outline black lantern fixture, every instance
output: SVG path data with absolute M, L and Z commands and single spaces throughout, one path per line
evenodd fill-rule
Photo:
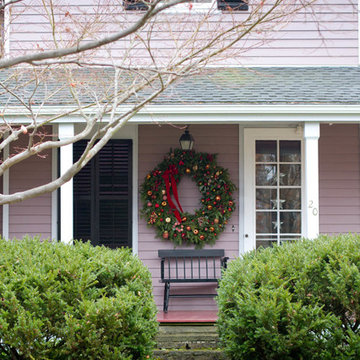
M 190 133 L 189 134 L 188 125 L 185 130 L 184 134 L 182 134 L 179 140 L 180 145 L 182 149 L 183 150 L 187 150 L 185 151 L 191 150 L 193 149 L 194 141 L 194 139 Z

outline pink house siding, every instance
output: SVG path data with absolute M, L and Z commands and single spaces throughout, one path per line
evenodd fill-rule
M 274 31 L 272 25 L 267 24 L 265 29 L 253 32 L 246 38 L 235 46 L 235 55 L 228 54 L 217 64 L 238 66 L 245 65 L 358 65 L 358 31 L 357 4 L 356 0 L 351 0 L 340 2 L 336 0 L 323 0 L 316 3 L 312 8 L 300 13 L 287 24 L 283 24 Z M 46 49 L 53 48 L 52 31 L 40 0 L 33 0 L 30 5 L 15 4 L 12 13 L 12 22 L 10 40 L 10 50 L 13 54 L 36 49 Z M 174 49 L 187 53 L 187 48 L 179 50 L 195 22 L 191 19 L 196 19 L 197 15 L 188 11 L 184 14 L 166 14 L 158 17 L 155 25 L 152 29 L 151 44 L 160 67 L 162 61 L 168 61 L 174 54 Z M 81 22 L 81 17 L 88 19 L 94 18 L 95 1 L 77 1 L 75 6 L 72 2 L 64 1 L 55 9 L 58 29 L 62 29 L 62 35 L 57 37 L 66 43 L 66 39 L 70 39 L 75 26 L 72 19 Z M 96 35 L 120 30 L 122 26 L 134 22 L 139 16 L 134 12 L 124 12 L 121 7 L 114 5 L 101 5 L 105 15 L 97 23 Z M 111 48 L 98 52 L 97 57 L 102 56 L 109 58 L 109 54 L 116 59 L 123 61 L 126 50 L 131 48 L 132 65 L 146 65 L 150 58 L 139 41 L 135 46 L 133 41 L 127 39 L 111 45 Z M 203 43 L 202 39 L 208 39 L 211 34 L 211 30 L 223 25 L 229 25 L 232 20 L 232 15 L 219 13 L 214 15 L 200 27 L 194 48 L 199 48 Z M 234 15 L 236 21 L 244 20 L 248 16 L 247 12 Z M 145 29 L 141 36 L 146 39 L 148 34 Z
M 51 194 L 46 194 L 39 197 L 10 205 L 9 210 L 9 238 L 15 237 L 20 238 L 26 234 L 33 235 L 41 235 L 42 238 L 51 238 Z M 10 173 L 10 181 L 9 188 L 11 193 L 23 190 L 46 183 L 51 180 L 52 169 L 51 162 L 51 153 L 47 153 L 45 158 L 33 157 L 19 164 L 12 167 Z M 24 142 L 20 140 L 16 143 L 16 146 L 24 146 Z M 10 150 L 13 152 L 14 148 Z
M 353 232 L 360 232 L 360 156 L 359 125 L 355 124 L 335 125 L 321 125 L 319 145 L 319 156 L 320 196 L 320 233 L 335 234 Z
M 219 165 L 229 169 L 233 183 L 238 184 L 239 175 L 238 160 L 239 141 L 237 125 L 191 125 L 190 130 L 195 139 L 195 150 L 200 152 L 217 153 Z M 178 141 L 183 131 L 168 125 L 159 126 L 149 125 L 141 125 L 139 129 L 139 187 L 143 181 L 147 173 L 153 169 L 170 149 L 178 147 Z M 158 255 L 158 249 L 173 249 L 172 242 L 156 239 L 154 229 L 148 227 L 143 219 L 139 219 L 139 256 L 149 268 L 153 276 L 154 294 L 157 305 L 161 308 L 163 301 L 163 285 L 160 281 L 160 262 Z M 225 231 L 220 236 L 213 248 L 222 248 L 226 250 L 226 255 L 232 258 L 238 255 L 239 248 L 238 239 L 238 225 L 239 217 L 237 209 L 230 220 Z M 179 184 L 179 194 L 181 205 L 189 211 L 199 206 L 199 193 L 195 184 L 189 179 L 184 177 Z M 170 299 L 170 310 L 205 310 L 214 309 L 214 299 Z M 202 285 L 195 291 L 210 291 L 207 287 Z M 238 196 L 236 192 L 235 198 L 238 205 Z M 177 290 L 182 286 L 176 285 Z M 143 205 L 140 200 L 139 207 Z M 234 224 L 234 231 L 231 230 Z

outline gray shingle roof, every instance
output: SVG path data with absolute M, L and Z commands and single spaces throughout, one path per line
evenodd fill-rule
M 203 74 L 181 79 L 152 102 L 156 104 L 274 104 L 360 104 L 360 67 L 269 67 L 267 68 L 225 68 L 213 69 Z M 45 76 L 38 87 L 32 82 L 27 82 L 29 77 L 25 74 L 9 77 L 9 70 L 2 70 L 0 74 L 0 79 L 13 93 L 4 90 L 0 91 L 0 100 L 2 104 L 9 103 L 17 106 L 19 102 L 15 94 L 27 101 L 37 104 L 41 102 L 44 96 L 48 97 L 45 104 L 54 106 L 69 105 L 73 103 L 68 84 L 55 93 L 51 92 L 63 83 L 63 78 L 58 75 Z M 85 103 L 98 94 L 102 93 L 104 86 L 108 86 L 111 81 L 113 74 L 112 70 L 95 69 L 83 69 L 77 71 L 77 80 L 85 84 L 81 94 L 82 99 Z
M 241 104 L 360 104 L 360 68 L 356 67 L 271 67 L 264 68 L 241 69 L 237 68 L 227 69 L 219 69 L 211 73 L 197 76 L 183 80 L 171 89 L 171 97 L 159 97 L 156 102 L 188 103 Z

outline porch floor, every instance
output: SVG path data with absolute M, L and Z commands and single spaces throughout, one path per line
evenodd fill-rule
M 163 323 L 212 323 L 216 322 L 217 318 L 217 310 L 210 310 L 208 311 L 168 311 L 168 313 L 164 313 L 163 311 L 159 311 L 157 317 L 158 322 Z

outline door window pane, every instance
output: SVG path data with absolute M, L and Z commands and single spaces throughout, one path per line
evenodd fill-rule
M 280 146 L 279 144 L 280 150 L 280 162 L 301 162 L 301 142 L 299 141 L 280 141 Z
M 277 160 L 277 155 L 276 157 L 277 149 L 277 142 L 275 141 L 263 140 L 259 140 L 257 141 L 256 142 L 256 162 L 276 162 Z
M 256 185 L 261 186 L 273 186 L 277 184 L 277 166 L 275 165 L 256 165 Z
M 259 209 L 276 209 L 277 207 L 277 190 L 275 189 L 257 189 L 256 192 L 256 208 Z
M 286 188 L 284 189 L 280 189 L 280 198 L 279 203 L 280 201 L 281 205 L 280 209 L 284 209 L 288 210 L 293 209 L 301 209 L 301 189 L 294 189 Z
M 259 233 L 276 233 L 277 231 L 277 213 L 275 212 L 257 212 L 256 215 L 256 232 Z
M 281 232 L 282 233 L 294 233 L 301 234 L 301 213 L 299 212 L 280 212 Z
M 301 184 L 301 165 L 299 164 L 293 165 L 281 164 L 280 167 L 279 179 L 280 185 L 291 186 L 300 186 Z

